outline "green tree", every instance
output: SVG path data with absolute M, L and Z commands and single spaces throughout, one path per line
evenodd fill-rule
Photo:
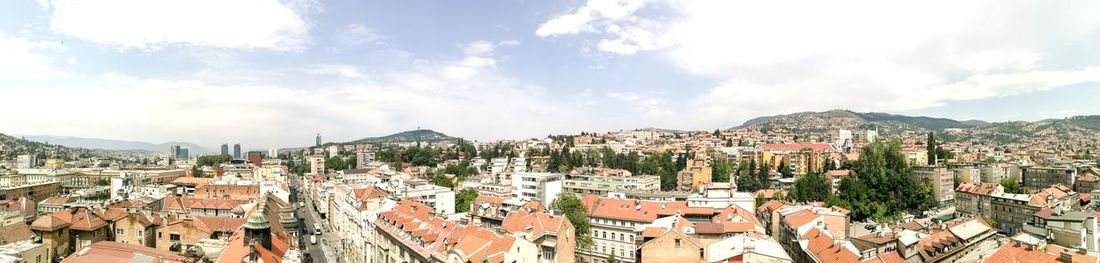
M 198 157 L 196 161 L 196 166 L 214 166 L 222 164 L 227 163 L 232 160 L 231 156 L 227 154 L 221 154 L 219 155 L 206 155 Z
M 928 159 L 927 165 L 934 165 L 936 162 L 937 154 L 936 147 L 936 143 L 933 132 L 929 132 L 927 135 L 926 148 L 926 152 Z
M 789 196 L 792 200 L 803 202 L 810 201 L 826 201 L 831 195 L 831 181 L 823 175 L 819 173 L 810 173 L 796 179 L 793 186 L 790 191 Z
M 888 144 L 879 141 L 875 141 L 861 148 L 860 159 L 854 162 L 851 167 L 855 176 L 842 179 L 838 186 L 838 193 L 837 198 L 829 198 L 828 203 L 844 207 L 852 211 L 852 219 L 857 221 L 872 218 L 879 220 L 894 218 L 904 212 L 917 214 L 935 205 L 935 201 L 931 194 L 930 182 L 923 182 L 916 180 L 907 162 L 907 157 L 902 154 L 900 142 L 892 141 Z
M 757 168 L 755 160 L 750 160 L 748 165 L 742 165 L 744 168 L 740 174 L 737 179 L 738 190 L 744 192 L 754 192 L 761 189 L 766 188 L 762 185 L 764 185 L 766 181 L 761 181 L 758 175 Z
M 770 179 L 769 175 L 770 171 L 770 167 L 766 164 L 762 162 L 759 167 L 759 171 L 756 179 L 759 185 L 759 189 L 765 189 L 770 188 Z
M 778 168 L 778 172 L 783 176 L 781 177 L 788 178 L 793 177 L 793 174 L 791 170 L 787 161 L 783 160 Z
M 711 167 L 712 177 L 712 181 L 717 182 L 730 182 L 730 177 L 733 172 L 733 168 L 728 159 L 722 158 L 715 158 L 715 160 Z
M 434 184 L 444 187 L 451 188 L 453 189 L 455 186 L 454 182 L 450 179 L 444 174 L 436 174 L 433 178 Z
M 194 177 L 203 177 L 203 173 L 201 169 L 199 169 L 199 166 L 195 165 L 193 165 L 191 171 L 191 176 Z
M 1027 192 L 1020 183 L 1010 178 L 1006 178 L 1000 181 L 1000 185 L 1003 186 L 1005 192 L 1015 194 L 1026 194 Z
M 347 163 L 341 157 L 337 156 L 335 156 L 325 159 L 324 163 L 324 167 L 329 170 L 342 170 L 347 168 Z
M 563 193 L 551 203 L 551 209 L 562 212 L 569 220 L 573 224 L 575 231 L 576 248 L 581 249 L 588 249 L 592 243 L 590 232 L 589 220 L 586 208 L 578 197 L 572 194 Z
M 608 258 L 606 262 L 609 263 L 619 263 L 619 261 L 614 254 L 611 254 Z
M 468 212 L 470 211 L 472 201 L 478 196 L 477 191 L 471 188 L 467 188 L 458 192 L 456 196 L 456 206 L 455 210 L 459 213 Z
M 762 206 L 765 202 L 766 198 L 764 194 L 762 193 L 758 194 L 757 194 L 755 198 L 755 202 L 757 207 Z

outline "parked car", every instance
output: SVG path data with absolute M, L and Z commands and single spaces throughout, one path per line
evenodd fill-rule
M 316 235 L 312 235 L 311 234 L 310 239 L 311 244 L 316 245 L 318 241 L 317 242 L 318 236 Z

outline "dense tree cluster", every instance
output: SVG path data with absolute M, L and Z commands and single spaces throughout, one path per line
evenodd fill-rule
M 715 158 L 711 165 L 712 179 L 713 182 L 730 182 L 731 175 L 734 171 L 733 166 L 728 159 L 722 158 Z
M 385 162 L 408 162 L 415 166 L 433 166 L 437 164 L 441 155 L 441 150 L 430 147 L 423 147 L 418 144 L 418 145 L 411 147 L 383 147 L 376 152 L 376 159 Z
M 227 163 L 232 160 L 232 156 L 225 154 L 218 155 L 206 155 L 198 157 L 195 165 L 201 167 L 206 166 L 213 166 L 222 164 Z
M 902 154 L 900 142 L 894 141 L 887 143 L 877 141 L 864 146 L 861 150 L 859 159 L 852 164 L 854 176 L 843 178 L 838 185 L 837 195 L 828 198 L 827 203 L 851 209 L 851 218 L 856 221 L 872 218 L 876 220 L 883 220 L 895 218 L 906 212 L 917 214 L 934 206 L 935 202 L 931 193 L 931 182 L 926 181 L 918 181 L 913 175 L 912 169 L 907 162 L 907 157 Z
M 738 191 L 747 192 L 754 192 L 763 189 L 770 188 L 770 183 L 769 174 L 770 170 L 767 165 L 762 164 L 758 167 L 755 160 L 750 160 L 747 164 L 743 163 L 737 167 L 736 175 L 737 173 L 736 183 L 738 187 Z
M 661 190 L 668 190 L 675 188 L 675 174 L 684 168 L 686 160 L 686 155 L 676 155 L 669 151 L 651 154 L 643 159 L 637 152 L 621 153 L 616 153 L 609 148 L 604 148 L 598 151 L 589 152 L 571 151 L 567 147 L 560 150 L 549 150 L 549 158 L 546 169 L 550 172 L 567 172 L 578 167 L 603 167 L 627 170 L 636 175 L 658 175 L 661 179 Z
M 831 180 L 821 173 L 814 172 L 800 177 L 795 180 L 788 196 L 791 200 L 802 202 L 817 201 L 825 201 L 832 195 Z
M 438 170 L 434 177 L 434 181 L 436 185 L 452 188 L 456 187 L 453 180 L 447 178 L 446 174 L 451 174 L 455 176 L 455 180 L 460 182 L 472 175 L 476 175 L 478 171 L 476 167 L 470 165 L 469 161 L 462 161 L 455 164 L 450 164 L 440 170 Z

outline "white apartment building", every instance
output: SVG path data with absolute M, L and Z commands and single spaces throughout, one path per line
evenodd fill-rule
M 533 200 L 540 202 L 545 206 L 549 206 L 550 203 L 562 193 L 563 189 L 562 181 L 564 176 L 562 174 L 548 173 L 516 173 L 511 176 L 512 184 L 512 197 L 525 201 Z
M 722 209 L 734 205 L 739 207 L 748 211 L 755 211 L 755 198 L 751 193 L 743 192 L 736 192 L 731 189 L 729 183 L 714 183 L 701 191 L 693 193 L 688 196 L 687 201 L 689 207 L 703 207 L 717 209 Z
M 366 169 L 369 163 L 373 162 L 375 159 L 375 153 L 372 151 L 357 151 L 356 154 L 357 165 L 356 169 Z
M 315 175 L 324 173 L 325 169 L 324 166 L 324 157 L 322 156 L 311 156 L 306 158 L 310 166 L 310 173 Z
M 386 193 L 379 188 L 371 187 L 356 187 L 345 185 L 341 185 L 333 188 L 333 193 L 330 205 L 329 228 L 341 234 L 340 246 L 337 250 L 337 257 L 344 259 L 350 263 L 361 263 L 374 262 L 372 251 L 374 244 L 374 230 L 373 223 L 381 212 L 389 211 L 398 203 L 385 197 Z
M 392 193 L 399 199 L 406 199 L 415 198 L 418 202 L 426 204 L 433 207 L 435 213 L 439 215 L 450 215 L 455 213 L 455 192 L 448 188 L 421 181 L 394 180 L 386 185 L 386 190 Z
M 563 187 L 564 192 L 572 193 L 581 195 L 588 194 L 593 194 L 601 196 L 605 196 L 610 192 L 649 191 L 660 191 L 660 180 L 659 176 L 651 175 L 629 176 L 602 175 L 590 174 L 580 174 L 564 180 Z
M 16 168 L 19 169 L 29 169 L 34 167 L 37 161 L 35 156 L 33 155 L 18 155 L 16 161 Z

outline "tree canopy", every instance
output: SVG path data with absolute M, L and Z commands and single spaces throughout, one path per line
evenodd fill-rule
M 917 214 L 934 206 L 935 202 L 931 194 L 931 182 L 925 181 L 918 181 L 913 175 L 912 169 L 907 163 L 907 157 L 901 153 L 900 141 L 893 141 L 886 143 L 876 141 L 864 146 L 861 150 L 859 159 L 852 164 L 853 176 L 842 179 L 838 185 L 838 194 L 826 201 L 831 204 L 847 208 L 852 211 L 851 215 L 853 220 L 863 220 L 870 217 L 879 220 L 895 218 L 906 212 Z
M 1026 194 L 1027 192 L 1022 185 L 1018 182 L 1009 178 L 1006 178 L 1000 181 L 1000 185 L 1003 186 L 1005 192 L 1015 194 Z
M 575 234 L 576 246 L 579 249 L 586 249 L 590 247 L 592 243 L 590 232 L 589 218 L 587 214 L 587 210 L 579 198 L 574 194 L 563 193 L 551 203 L 551 209 L 561 211 L 569 220 L 573 225 L 575 229 L 574 234 Z
M 469 212 L 472 202 L 478 195 L 477 191 L 471 188 L 467 188 L 460 191 L 456 194 L 456 206 L 455 211 L 458 213 Z
M 793 186 L 789 192 L 789 197 L 794 200 L 802 202 L 815 201 L 825 201 L 832 195 L 831 182 L 827 177 L 820 173 L 810 173 L 796 179 Z

